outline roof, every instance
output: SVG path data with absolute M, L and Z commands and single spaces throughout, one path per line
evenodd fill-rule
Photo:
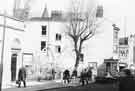
M 24 22 L 24 21 L 19 19 L 12 16 L 1 14 L 0 15 L 0 16 L 4 16 L 11 19 L 22 22 Z
M 51 13 L 51 14 L 50 18 L 49 16 L 35 17 L 30 18 L 29 21 L 50 21 L 63 22 L 67 22 L 71 20 L 76 21 L 81 21 L 85 19 L 83 19 L 84 17 L 85 16 L 81 13 L 79 13 L 83 15 L 80 15 L 83 17 L 80 18 L 73 17 L 75 16 L 74 13 L 70 12 L 63 13 L 62 11 L 53 10 Z M 45 10 L 46 10 L 45 8 L 44 12 L 45 14 Z

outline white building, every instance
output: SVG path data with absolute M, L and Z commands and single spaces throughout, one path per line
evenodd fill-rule
M 29 45 L 25 47 L 32 48 L 31 50 L 33 51 L 35 59 L 33 59 L 38 61 L 41 66 L 41 64 L 44 66 L 51 63 L 55 63 L 54 64 L 53 66 L 57 64 L 60 68 L 62 67 L 63 69 L 68 68 L 72 70 L 74 66 L 75 62 L 75 57 L 73 49 L 73 43 L 71 39 L 65 34 L 66 26 L 66 24 L 69 22 L 62 19 L 56 19 L 52 19 L 52 17 L 34 17 L 24 23 L 26 23 L 26 31 L 27 31 L 25 35 L 29 36 L 31 35 L 25 44 L 27 44 Z M 98 66 L 104 62 L 104 59 L 109 58 L 113 56 L 113 30 L 112 23 L 108 22 L 102 18 L 97 20 L 99 21 L 97 22 L 102 22 L 97 30 L 97 32 L 95 36 L 89 40 L 85 42 L 83 46 L 84 60 L 83 65 L 87 66 L 90 65 L 96 65 Z M 43 41 L 44 43 L 44 48 L 45 49 L 41 50 L 41 45 Z M 46 34 L 42 34 L 44 30 L 45 32 L 46 30 Z M 42 29 L 42 27 L 45 27 L 45 30 Z
M 6 84 L 12 82 L 10 81 L 15 81 L 17 77 L 18 71 L 19 68 L 22 67 L 22 57 L 24 41 L 23 36 L 24 38 L 24 22 L 22 21 L 9 16 L 5 16 L 5 19 L 3 14 L 1 14 L 0 17 L 0 47 L 1 45 L 0 49 L 1 51 L 0 50 L 0 55 L 2 55 L 1 53 L 2 53 L 2 48 L 4 48 L 3 55 L 3 59 L 1 61 L 0 59 L 1 63 L 3 60 L 3 73 L 2 86 L 5 87 L 8 85 Z M 2 47 L 3 35 L 3 31 L 5 31 L 5 34 L 4 47 Z M 5 30 L 4 28 L 5 25 Z M 5 20 L 5 24 L 4 22 Z
M 47 18 L 35 17 L 36 18 L 32 18 L 31 20 L 26 22 L 26 30 L 27 36 L 31 35 L 32 36 L 28 38 L 26 42 L 28 43 L 25 43 L 29 45 L 25 49 L 33 48 L 31 49 L 34 53 L 34 56 L 39 63 L 40 67 L 42 63 L 43 67 L 44 66 L 48 64 L 52 64 L 54 63 L 59 65 L 60 66 L 64 67 L 68 66 L 72 67 L 73 65 L 72 63 L 68 64 L 67 63 L 71 62 L 69 61 L 73 62 L 72 54 L 71 54 L 72 52 L 65 54 L 65 51 L 69 51 L 73 49 L 69 49 L 73 46 L 68 45 L 66 45 L 70 43 L 65 44 L 65 41 L 68 42 L 65 35 L 64 36 L 64 32 L 66 21 L 58 20 L 52 20 L 51 18 Z M 67 60 L 68 61 L 63 61 L 63 60 Z M 63 64 L 64 66 L 61 65 Z M 63 58 L 64 57 L 66 58 Z
M 61 19 L 60 20 L 58 16 L 57 19 L 53 19 L 50 17 L 34 17 L 29 20 L 24 22 L 11 17 L 6 16 L 6 31 L 5 36 L 6 34 L 5 41 L 4 51 L 3 70 L 3 87 L 8 87 L 9 83 L 16 80 L 17 79 L 18 69 L 23 66 L 26 66 L 28 69 L 28 78 L 26 79 L 31 79 L 35 77 L 37 73 L 41 74 L 42 69 L 40 68 L 46 69 L 50 67 L 51 69 L 52 67 L 56 69 L 56 71 L 60 69 L 60 71 L 62 71 L 67 68 L 71 70 L 73 69 L 75 62 L 75 57 L 73 49 L 73 43 L 71 40 L 65 33 L 67 21 Z M 86 67 L 87 65 L 93 66 L 100 66 L 104 61 L 104 59 L 109 58 L 113 56 L 113 30 L 112 23 L 111 23 L 107 21 L 102 18 L 98 19 L 98 22 L 102 22 L 97 30 L 96 35 L 94 36 L 89 40 L 84 43 L 82 51 L 84 54 L 84 62 L 81 64 Z M 0 34 L 2 34 L 3 30 L 3 21 L 4 16 L 2 14 L 1 16 L 1 29 Z M 2 36 L 1 35 L 1 39 L 2 41 Z M 45 71 L 47 70 L 42 70 Z M 11 76 L 8 75 L 10 74 Z

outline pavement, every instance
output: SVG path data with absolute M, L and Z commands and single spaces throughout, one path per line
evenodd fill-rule
M 37 91 L 45 89 L 53 89 L 60 88 L 73 87 L 81 85 L 79 82 L 79 79 L 75 79 L 77 80 L 73 80 L 70 84 L 64 84 L 62 80 L 58 80 L 44 81 L 36 82 L 38 81 L 33 81 L 27 82 L 27 86 L 25 89 L 23 86 L 20 88 L 19 89 L 15 83 L 9 84 L 12 86 L 9 88 L 3 88 L 2 91 Z
M 42 91 L 119 91 L 118 88 L 117 84 L 111 83 L 107 84 L 109 83 L 105 84 L 93 83 L 90 84 L 82 86 L 71 87 L 65 88 L 51 89 L 45 90 L 47 89 L 39 90 Z M 130 91 L 130 90 L 129 89 L 129 91 Z

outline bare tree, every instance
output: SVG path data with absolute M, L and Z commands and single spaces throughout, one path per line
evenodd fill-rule
M 74 46 L 73 46 L 76 58 L 75 61 L 75 66 L 73 67 L 77 68 L 79 63 L 79 61 L 83 60 L 81 56 L 82 56 L 82 46 L 84 42 L 88 40 L 94 36 L 96 32 L 95 33 L 98 24 L 96 24 L 96 8 L 90 9 L 88 9 L 84 10 L 83 5 L 76 3 L 72 3 L 72 10 L 69 16 L 70 18 L 67 25 L 66 26 L 66 31 L 67 29 L 66 33 L 72 40 L 74 44 Z

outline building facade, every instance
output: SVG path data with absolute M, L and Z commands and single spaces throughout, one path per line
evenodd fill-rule
M 34 55 L 34 60 L 35 60 L 40 63 L 39 64 L 40 68 L 42 63 L 42 67 L 47 67 L 47 65 L 50 65 L 55 68 L 60 68 L 64 69 L 62 71 L 65 69 L 69 69 L 73 70 L 75 62 L 75 55 L 73 49 L 74 49 L 73 46 L 74 45 L 72 41 L 68 35 L 67 36 L 65 32 L 66 30 L 66 26 L 68 23 L 69 22 L 59 17 L 52 18 L 52 17 L 34 17 L 24 23 L 26 23 L 26 26 L 27 36 L 32 35 L 28 40 L 27 38 L 27 43 L 24 43 L 32 46 L 27 46 L 28 48 L 32 48 Z M 79 66 L 80 70 L 82 65 L 86 67 L 89 66 L 95 66 L 95 69 L 99 66 L 104 62 L 104 59 L 109 58 L 113 56 L 113 30 L 112 23 L 110 23 L 106 21 L 102 18 L 101 18 L 97 20 L 99 21 L 97 22 L 102 22 L 99 28 L 97 28 L 97 33 L 89 40 L 84 43 L 82 51 L 84 55 L 84 62 L 80 63 L 81 64 Z M 53 17 L 56 15 L 60 15 L 61 17 L 61 14 L 53 14 Z M 100 51 L 96 52 L 98 51 L 96 50 L 102 50 Z M 45 29 L 42 28 L 44 27 Z
M 135 52 L 135 49 L 134 51 L 135 45 L 135 39 L 134 35 L 131 35 L 127 37 L 120 38 L 119 43 L 119 57 L 120 61 L 119 64 L 121 68 L 132 68 L 133 67 L 134 69 L 134 62 L 135 54 L 134 56 Z
M 6 87 L 8 82 L 9 84 L 12 81 L 16 81 L 18 72 L 18 70 L 21 66 L 22 68 L 22 57 L 24 41 L 23 39 L 24 35 L 24 21 L 19 20 L 9 16 L 1 14 L 0 17 L 0 41 L 1 39 L 0 45 L 1 47 L 0 48 L 1 52 L 0 55 L 2 55 L 2 48 L 3 50 L 3 60 L 1 57 L 1 64 L 3 61 L 3 74 L 2 83 L 3 87 Z M 3 39 L 3 36 L 5 36 L 4 42 L 4 46 L 2 46 L 3 44 L 2 45 L 3 41 L 2 43 Z M 5 33 L 2 32 L 6 31 L 5 32 Z
M 3 87 L 6 88 L 9 86 L 8 84 L 17 80 L 18 70 L 20 67 L 25 66 L 27 69 L 27 80 L 34 80 L 43 75 L 47 74 L 50 70 L 51 69 L 55 69 L 56 73 L 56 78 L 59 78 L 62 72 L 66 69 L 70 69 L 70 71 L 72 71 L 74 67 L 75 61 L 75 56 L 72 39 L 69 38 L 65 33 L 67 21 L 63 19 L 61 19 L 62 14 L 54 14 L 57 13 L 62 13 L 60 12 L 53 12 L 52 16 L 56 18 L 48 17 L 34 17 L 24 22 L 14 18 L 6 16 L 6 32 L 4 52 L 3 69 Z M 84 60 L 83 62 L 79 64 L 79 68 L 81 71 L 81 67 L 87 67 L 89 66 L 94 68 L 95 75 L 96 73 L 97 75 L 96 71 L 98 67 L 104 63 L 104 59 L 109 58 L 113 56 L 113 30 L 112 23 L 107 22 L 102 18 L 100 18 L 96 21 L 101 22 L 99 29 L 98 27 L 96 33 L 90 40 L 89 40 L 84 43 L 83 47 L 82 52 L 84 55 Z M 0 34 L 2 34 L 4 25 L 2 21 L 3 21 L 4 17 L 5 16 L 1 15 L 1 29 Z M 10 76 L 10 78 L 8 74 L 12 75 Z M 2 41 L 2 37 L 1 36 L 1 41 Z M 55 16 L 58 15 L 60 16 Z M 1 43 L 2 46 L 2 42 Z

